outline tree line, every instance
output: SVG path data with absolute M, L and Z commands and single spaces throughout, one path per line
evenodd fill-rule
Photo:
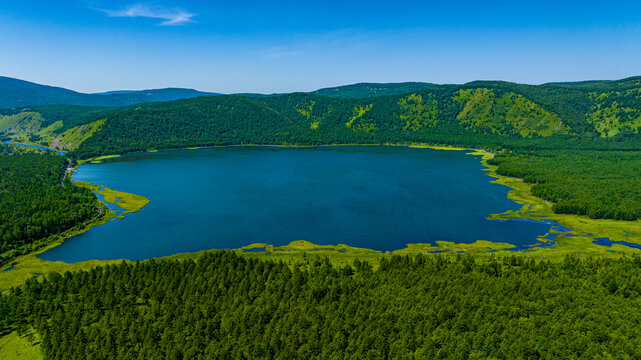
M 600 218 L 622 220 L 638 220 L 641 215 L 641 151 L 574 151 L 566 150 L 548 151 L 541 150 L 530 152 L 509 152 L 495 157 L 489 163 L 498 165 L 497 174 L 522 178 L 525 182 L 533 183 L 532 195 L 554 202 L 552 209 L 557 213 L 586 215 L 592 218 Z
M 92 192 L 86 189 L 73 186 L 68 179 L 63 187 L 63 177 L 68 163 L 66 158 L 51 154 L 43 154 L 23 153 L 25 154 L 0 155 L 0 253 L 23 251 L 28 251 L 30 244 L 37 240 L 65 231 L 80 223 L 97 215 L 96 199 Z M 4 256 L 11 257 L 11 253 Z
M 155 260 L 98 267 L 90 271 L 49 275 L 40 281 L 33 279 L 0 299 L 0 332 L 17 331 L 24 333 L 34 326 L 42 340 L 41 346 L 47 359 L 188 359 L 211 358 L 321 359 L 456 358 L 536 359 L 541 358 L 641 358 L 641 313 L 641 259 L 637 257 L 616 260 L 567 258 L 559 263 L 512 257 L 477 263 L 471 255 L 452 258 L 437 256 L 396 256 L 381 259 L 377 271 L 369 263 L 357 260 L 350 266 L 336 267 L 325 259 L 310 257 L 307 264 L 295 265 L 244 257 L 233 252 L 220 251 L 207 254 L 196 260 Z

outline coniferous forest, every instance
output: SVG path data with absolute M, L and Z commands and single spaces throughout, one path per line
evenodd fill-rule
M 0 299 L 0 331 L 37 329 L 45 357 L 49 359 L 222 359 L 249 358 L 286 359 L 438 359 L 637 358 L 641 357 L 641 312 L 641 257 L 615 260 L 567 258 L 559 264 L 512 257 L 478 263 L 469 255 L 450 259 L 439 256 L 396 256 L 383 260 L 375 271 L 368 262 L 355 261 L 353 266 L 336 267 L 318 258 L 300 266 L 290 266 L 281 262 L 255 260 L 227 252 L 213 252 L 193 261 L 153 260 L 95 268 L 91 271 L 50 275 L 40 281 L 34 279 Z
M 637 151 L 578 151 L 574 150 L 558 151 L 545 150 L 530 152 L 515 152 L 498 156 L 488 162 L 499 166 L 497 173 L 508 176 L 523 178 L 525 182 L 533 183 L 532 192 L 535 196 L 554 202 L 553 209 L 556 213 L 586 215 L 592 218 L 600 218 L 622 220 L 637 220 L 641 214 L 641 153 Z
M 62 156 L 47 154 L 0 155 L 0 253 L 14 250 L 22 252 L 29 250 L 29 244 L 37 240 L 65 231 L 79 223 L 92 218 L 98 214 L 98 208 L 95 197 L 91 191 L 71 185 L 68 179 L 63 182 L 63 176 L 68 165 L 68 160 Z M 4 257 L 0 263 L 5 262 Z

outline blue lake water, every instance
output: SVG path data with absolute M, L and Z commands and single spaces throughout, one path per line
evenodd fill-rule
M 612 247 L 612 245 L 622 245 L 638 249 L 641 249 L 641 245 L 624 241 L 613 241 L 608 238 L 596 238 L 593 242 L 593 243 L 598 245 Z
M 4 140 L 3 143 L 17 145 L 26 147 L 35 148 L 41 150 L 54 152 L 59 154 L 60 155 L 66 155 L 66 152 L 56 150 L 48 148 L 41 146 L 29 144 L 20 143 L 14 142 L 10 140 Z
M 479 240 L 510 243 L 524 249 L 537 242 L 537 237 L 546 234 L 554 224 L 531 221 L 487 221 L 488 215 L 521 208 L 506 197 L 509 188 L 492 182 L 482 169 L 479 156 L 472 156 L 460 151 L 443 151 L 402 147 L 258 148 L 233 147 L 132 154 L 95 164 L 81 165 L 72 179 L 86 181 L 118 190 L 143 195 L 151 201 L 142 211 L 91 229 L 40 255 L 42 259 L 72 262 L 94 259 L 127 259 L 136 260 L 215 248 L 237 248 L 256 242 L 284 245 L 294 240 L 307 240 L 317 244 L 345 244 L 385 251 L 405 248 L 407 243 L 433 243 L 437 240 L 470 243 Z

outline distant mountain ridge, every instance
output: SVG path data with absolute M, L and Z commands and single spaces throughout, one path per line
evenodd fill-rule
M 60 105 L 105 106 L 110 107 L 125 106 L 149 102 L 170 101 L 203 96 L 213 96 L 222 95 L 221 93 L 207 92 L 183 88 L 169 88 L 138 90 L 116 90 L 97 93 L 82 93 L 60 87 L 50 86 L 8 77 L 0 76 L 0 109 L 7 109 L 20 108 L 44 105 Z M 404 82 L 402 83 L 360 83 L 320 89 L 310 92 L 319 95 L 341 98 L 352 99 L 405 94 L 428 88 L 437 84 L 418 82 Z M 284 95 L 279 94 L 242 93 L 237 95 L 248 97 L 264 97 Z
M 334 87 L 324 88 L 311 92 L 315 94 L 332 97 L 347 98 L 355 99 L 373 97 L 405 94 L 425 89 L 437 85 L 432 83 L 416 82 L 403 82 L 401 83 L 360 83 Z
M 137 91 L 112 91 L 104 93 L 92 94 L 82 93 L 59 87 L 49 86 L 12 78 L 0 76 L 0 108 L 15 108 L 42 105 L 60 104 L 92 106 L 124 106 L 148 102 L 167 101 L 204 96 L 210 96 L 221 95 L 217 93 L 203 92 L 191 89 L 173 88 L 143 90 Z
M 105 96 L 114 96 L 119 95 L 121 96 L 126 95 L 136 100 L 146 97 L 150 98 L 150 101 L 142 101 L 145 102 L 169 101 L 202 96 L 213 96 L 222 95 L 218 93 L 202 92 L 197 90 L 184 88 L 163 88 L 159 89 L 133 90 L 122 90 L 110 91 L 102 93 L 94 93 L 90 95 Z M 130 104 L 121 104 L 124 105 L 132 105 Z
M 607 82 L 610 80 L 586 80 L 584 81 L 563 82 L 552 82 L 541 84 L 544 85 L 565 86 L 575 86 L 592 85 Z

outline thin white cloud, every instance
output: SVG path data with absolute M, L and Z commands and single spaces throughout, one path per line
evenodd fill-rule
M 270 48 L 260 52 L 263 57 L 274 59 L 285 58 L 290 58 L 302 55 L 305 52 L 301 50 L 286 50 L 282 48 Z
M 179 8 L 166 8 L 158 6 L 152 6 L 144 4 L 134 4 L 120 10 L 110 10 L 100 9 L 110 17 L 143 17 L 159 19 L 165 20 L 157 25 L 164 26 L 170 26 L 183 25 L 187 23 L 194 22 L 192 18 L 196 15 Z

